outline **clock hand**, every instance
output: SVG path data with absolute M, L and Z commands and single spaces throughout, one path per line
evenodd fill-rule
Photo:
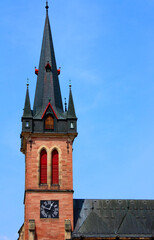
M 49 210 L 51 209 L 44 206 L 42 207 L 45 209 Z
M 49 210 L 50 210 L 54 203 L 51 203 Z
M 50 207 L 48 208 L 44 206 L 42 206 L 43 208 L 50 211 L 54 203 L 51 203 Z

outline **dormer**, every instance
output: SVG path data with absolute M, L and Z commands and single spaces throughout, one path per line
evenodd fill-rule
M 50 102 L 49 102 L 42 116 L 42 120 L 44 121 L 44 131 L 47 132 L 52 132 L 57 130 L 57 120 L 58 118 Z

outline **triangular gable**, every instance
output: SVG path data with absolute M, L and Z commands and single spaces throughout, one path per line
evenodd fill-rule
M 49 102 L 41 118 L 42 120 L 49 107 L 51 107 L 52 110 L 57 120 L 58 118 L 50 102 Z
M 142 214 L 143 214 L 141 210 L 141 216 L 139 210 L 137 214 L 132 211 L 128 211 L 117 233 L 122 234 L 140 234 L 145 233 L 143 234 L 148 234 L 150 233 L 148 227 L 146 226 L 147 218 L 146 220 L 146 215 L 144 215 L 144 218 Z M 137 210 L 136 211 L 137 213 Z

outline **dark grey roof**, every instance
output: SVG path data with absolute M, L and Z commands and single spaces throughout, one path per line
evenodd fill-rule
M 27 87 L 26 95 L 24 108 L 23 117 L 30 118 L 32 118 L 32 115 L 30 103 L 29 93 L 28 84 Z
M 71 86 L 70 86 L 69 101 L 68 106 L 68 110 L 67 117 L 70 118 L 76 118 L 74 119 L 78 118 L 76 116 L 74 104 L 73 99 L 71 88 Z
M 49 100 L 50 100 L 52 107 L 59 112 L 63 112 L 63 107 L 62 102 L 61 93 L 60 89 L 56 63 L 54 50 L 51 32 L 50 24 L 48 15 L 48 11 L 46 15 L 46 16 L 42 46 L 40 59 L 38 76 L 37 81 L 35 96 L 33 109 L 34 117 L 35 118 L 41 118 L 44 111 L 48 104 Z M 51 71 L 47 72 L 45 68 L 45 66 L 49 63 L 51 67 Z
M 114 237 L 150 237 L 154 236 L 154 200 L 94 200 L 74 199 L 74 227 L 73 238 L 86 237 L 99 237 L 103 238 Z

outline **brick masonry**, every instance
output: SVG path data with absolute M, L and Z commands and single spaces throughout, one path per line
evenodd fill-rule
M 73 229 L 73 195 L 72 188 L 73 190 L 72 167 L 72 144 L 68 143 L 71 140 L 66 137 L 53 137 L 55 136 L 45 137 L 41 136 L 39 137 L 31 137 L 30 143 L 27 139 L 27 146 L 25 156 L 25 169 L 26 173 L 25 186 L 25 220 L 24 224 L 25 228 L 25 240 L 29 240 L 29 234 L 28 225 L 30 219 L 34 219 L 36 228 L 35 232 L 35 240 L 40 240 L 65 239 L 65 219 L 71 219 L 72 231 Z M 59 219 L 40 219 L 40 200 L 59 200 Z M 55 149 L 57 149 L 59 156 L 59 185 L 53 187 L 51 181 L 52 151 Z M 43 148 L 47 150 L 47 185 L 40 185 L 40 153 Z

